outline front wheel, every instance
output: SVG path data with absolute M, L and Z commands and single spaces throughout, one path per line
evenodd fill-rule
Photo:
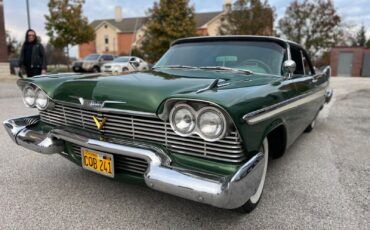
M 261 198 L 265 182 L 266 175 L 267 171 L 268 161 L 269 156 L 268 141 L 266 137 L 263 141 L 262 145 L 259 150 L 263 153 L 264 157 L 263 170 L 259 185 L 256 191 L 244 205 L 240 207 L 240 210 L 245 213 L 249 213 L 250 212 L 256 208 Z
M 309 133 L 310 132 L 314 129 L 316 122 L 316 116 L 315 119 L 308 125 L 304 131 L 305 133 Z
M 100 72 L 100 68 L 96 66 L 94 67 L 92 68 L 94 69 L 92 69 L 94 73 L 96 73 Z

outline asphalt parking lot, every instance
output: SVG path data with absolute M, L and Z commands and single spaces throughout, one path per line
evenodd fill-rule
M 270 162 L 263 197 L 257 209 L 247 216 L 234 211 L 218 209 L 151 190 L 142 186 L 117 182 L 87 171 L 57 155 L 47 156 L 31 152 L 14 144 L 1 126 L 0 131 L 0 229 L 370 229 L 370 79 L 358 78 L 332 78 L 331 83 L 334 90 L 334 99 L 319 115 L 316 128 L 309 134 L 303 134 L 282 158 Z M 14 81 L 0 81 L 0 120 L 38 112 L 25 108 Z

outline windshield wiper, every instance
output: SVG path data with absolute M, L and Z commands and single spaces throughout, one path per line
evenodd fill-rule
M 238 72 L 246 74 L 253 74 L 253 72 L 249 70 L 240 69 L 227 67 L 223 66 L 202 66 L 204 67 L 199 67 L 199 69 L 207 70 L 224 71 L 229 71 Z
M 174 69 L 198 69 L 197 67 L 184 65 L 169 65 L 165 66 L 153 67 L 153 69 L 163 68 Z

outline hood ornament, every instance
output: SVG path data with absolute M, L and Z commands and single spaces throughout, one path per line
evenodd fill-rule
M 97 130 L 101 130 L 104 126 L 107 120 L 107 119 L 105 116 L 100 122 L 99 119 L 95 116 L 93 115 L 92 117 L 95 123 L 97 128 L 99 129 Z

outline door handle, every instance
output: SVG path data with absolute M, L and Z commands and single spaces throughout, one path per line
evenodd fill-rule
M 319 76 L 313 76 L 312 79 L 312 83 L 316 83 L 318 80 Z

